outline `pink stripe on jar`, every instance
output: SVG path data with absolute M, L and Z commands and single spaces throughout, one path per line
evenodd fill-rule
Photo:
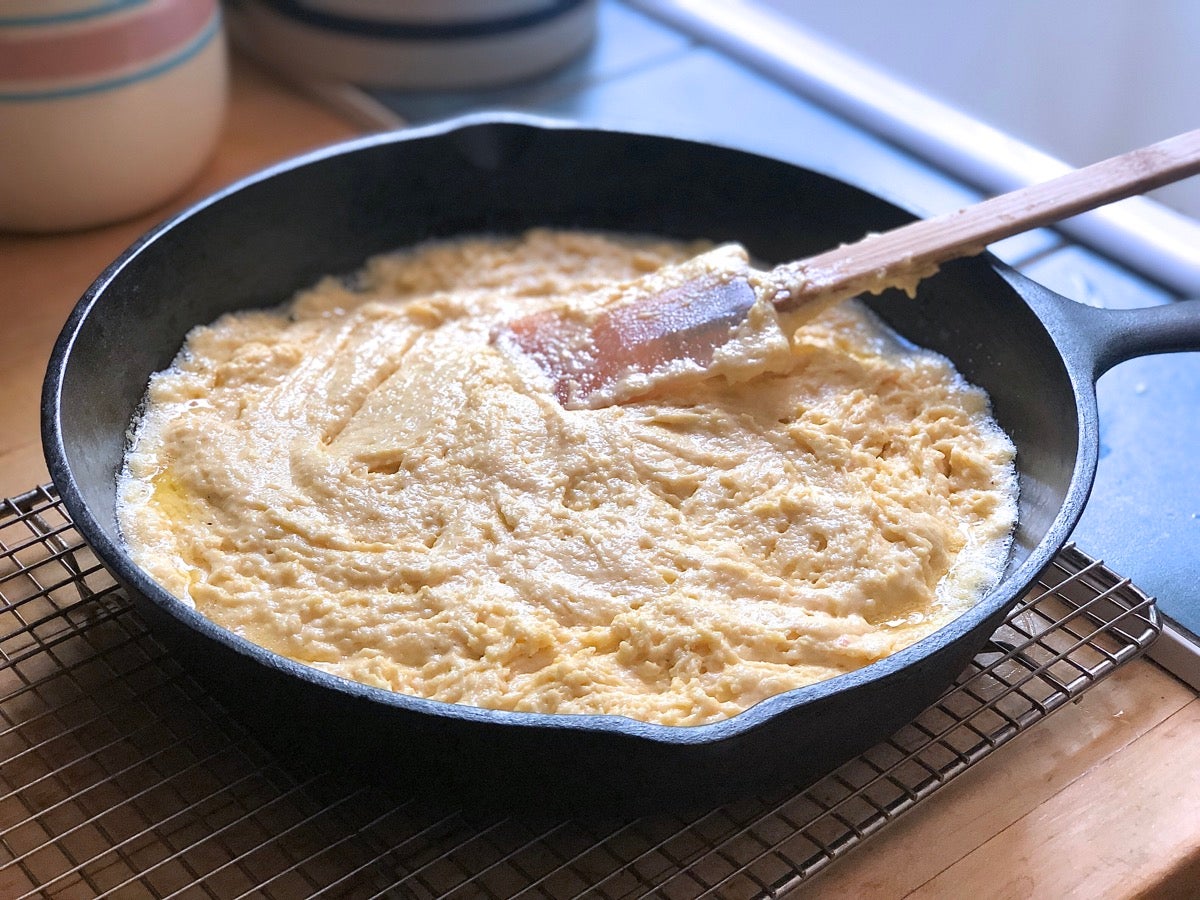
M 0 29 L 0 79 L 9 81 L 43 79 L 82 78 L 106 74 L 138 62 L 156 58 L 184 44 L 203 30 L 217 12 L 217 0 L 153 0 L 145 8 L 117 10 L 111 16 L 99 18 L 86 23 L 7 31 Z

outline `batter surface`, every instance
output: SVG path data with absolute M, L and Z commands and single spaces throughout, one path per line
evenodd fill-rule
M 862 667 L 934 631 L 975 602 L 1002 570 L 1016 511 L 1012 445 L 990 419 L 987 399 L 938 356 L 900 345 L 855 304 L 845 304 L 793 332 L 767 308 L 753 311 L 753 353 L 722 375 L 607 408 L 565 410 L 534 367 L 489 343 L 492 327 L 549 304 L 602 302 L 632 280 L 705 249 L 671 242 L 541 230 L 516 238 L 433 243 L 371 261 L 352 284 L 328 278 L 280 310 L 242 312 L 193 330 L 172 368 L 153 377 L 120 483 L 119 524 L 136 561 L 169 591 L 227 628 L 269 649 L 349 679 L 436 700 L 512 710 L 617 714 L 664 724 L 698 724 L 726 718 L 773 694 Z

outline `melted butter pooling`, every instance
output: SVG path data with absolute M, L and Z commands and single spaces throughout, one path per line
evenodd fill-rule
M 1017 507 L 1012 445 L 990 419 L 987 400 L 937 355 L 904 347 L 855 304 L 844 304 L 793 332 L 772 314 L 755 314 L 754 361 L 708 380 L 677 384 L 668 393 L 602 409 L 564 410 L 532 369 L 488 343 L 492 326 L 570 297 L 582 307 L 604 302 L 635 278 L 698 253 L 697 245 L 539 230 L 520 237 L 435 243 L 370 261 L 356 290 L 327 278 L 283 310 L 242 312 L 195 329 L 172 367 L 154 377 L 120 484 L 119 523 L 136 561 L 171 592 L 218 623 L 276 652 L 356 681 L 448 702 L 524 711 L 617 714 L 664 724 L 698 724 L 726 718 L 771 695 L 862 667 L 932 632 L 973 604 L 1000 575 Z

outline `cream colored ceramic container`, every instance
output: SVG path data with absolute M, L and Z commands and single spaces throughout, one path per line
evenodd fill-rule
M 228 0 L 231 38 L 249 53 L 298 79 L 346 81 L 369 86 L 399 89 L 466 89 L 491 87 L 541 75 L 577 57 L 591 45 L 595 31 L 598 0 Z
M 0 3 L 0 229 L 50 231 L 82 228 L 120 220 L 149 210 L 171 198 L 195 177 L 210 155 L 224 119 L 227 87 L 226 55 L 218 0 L 5 0 Z

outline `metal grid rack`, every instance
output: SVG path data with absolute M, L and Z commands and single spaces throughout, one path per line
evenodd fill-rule
M 43 487 L 0 503 L 0 895 L 8 897 L 412 897 L 632 897 L 650 894 L 666 898 L 780 896 L 859 845 L 975 763 L 1142 652 L 1161 628 L 1152 599 L 1073 547 L 1063 551 L 955 685 L 937 703 L 896 734 L 810 787 L 739 802 L 696 817 L 656 817 L 607 822 L 540 821 L 433 808 L 335 771 L 304 769 L 271 756 L 166 654 L 81 539 L 51 489 Z

